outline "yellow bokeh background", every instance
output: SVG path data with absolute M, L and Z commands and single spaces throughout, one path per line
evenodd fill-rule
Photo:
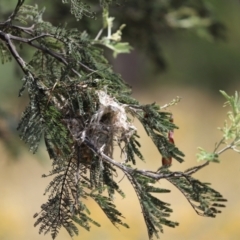
M 160 234 L 161 239 L 196 240 L 210 240 L 214 239 L 225 240 L 238 240 L 240 236 L 240 230 L 239 226 L 240 218 L 239 204 L 240 198 L 240 184 L 239 173 L 240 169 L 239 154 L 231 152 L 222 154 L 220 164 L 214 163 L 199 172 L 194 176 L 205 182 L 211 182 L 213 187 L 221 192 L 228 200 L 224 209 L 215 219 L 201 217 L 197 215 L 179 191 L 163 180 L 159 181 L 159 187 L 168 188 L 173 192 L 166 194 L 160 194 L 159 198 L 164 201 L 170 202 L 174 211 L 171 215 L 171 219 L 181 224 L 175 229 L 164 227 L 164 234 Z M 46 201 L 47 197 L 42 194 L 50 179 L 40 177 L 50 170 L 50 163 L 46 161 L 42 163 L 29 153 L 23 153 L 18 162 L 9 162 L 9 154 L 4 147 L 0 145 L 1 158 L 0 165 L 0 240 L 32 240 L 51 239 L 51 235 L 38 235 L 38 228 L 33 227 L 34 222 L 33 215 L 40 209 L 40 205 Z M 160 91 L 138 92 L 135 96 L 142 102 L 156 102 L 162 105 L 168 102 L 177 95 L 182 97 L 181 103 L 169 109 L 173 113 L 175 123 L 179 126 L 179 130 L 175 131 L 175 141 L 177 145 L 186 155 L 184 163 L 173 162 L 172 170 L 184 170 L 189 167 L 197 165 L 196 159 L 197 145 L 210 151 L 214 148 L 214 144 L 221 136 L 216 126 L 222 126 L 227 109 L 221 107 L 225 99 L 218 101 L 209 93 L 204 94 L 193 88 L 174 88 L 162 87 Z M 147 240 L 147 232 L 137 198 L 130 184 L 125 177 L 119 185 L 125 190 L 126 198 L 116 196 L 115 202 L 119 209 L 125 217 L 125 221 L 130 225 L 130 230 L 123 227 L 118 229 L 114 227 L 94 202 L 89 200 L 88 205 L 91 211 L 91 217 L 102 224 L 100 228 L 93 226 L 90 233 L 79 227 L 79 236 L 74 238 L 88 240 L 98 239 L 111 240 L 131 239 L 136 240 Z M 142 148 L 146 163 L 140 163 L 139 167 L 146 169 L 156 169 L 161 162 L 161 158 L 155 148 L 138 123 L 134 121 L 140 130 Z M 58 240 L 71 239 L 64 229 L 59 232 Z M 48 159 L 43 147 L 40 151 L 42 157 Z M 119 180 L 124 176 L 119 171 Z

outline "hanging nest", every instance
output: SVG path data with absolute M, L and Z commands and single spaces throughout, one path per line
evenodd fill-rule
M 136 128 L 131 122 L 127 115 L 125 108 L 127 105 L 122 104 L 118 102 L 115 99 L 108 95 L 106 91 L 98 90 L 95 91 L 97 100 L 97 109 L 93 115 L 88 119 L 84 119 L 84 116 L 76 116 L 63 120 L 66 124 L 75 142 L 80 146 L 85 149 L 84 154 L 82 152 L 82 158 L 87 155 L 92 157 L 91 153 L 90 155 L 91 150 L 86 147 L 83 143 L 86 138 L 95 148 L 100 150 L 110 157 L 112 157 L 114 144 L 120 145 L 123 141 L 126 145 L 128 142 L 130 137 L 136 132 Z M 91 161 L 89 158 L 87 162 Z M 82 162 L 86 162 L 86 159 L 85 160 Z

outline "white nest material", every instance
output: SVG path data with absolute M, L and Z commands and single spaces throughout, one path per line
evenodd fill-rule
M 136 130 L 136 127 L 128 120 L 127 115 L 125 109 L 126 105 L 121 104 L 117 102 L 114 98 L 110 97 L 105 91 L 99 90 L 97 92 L 99 100 L 100 106 L 98 110 L 94 115 L 91 120 L 91 128 L 94 128 L 96 132 L 95 133 L 99 131 L 104 128 L 105 130 L 109 131 L 109 135 L 116 138 L 121 139 L 126 141 L 128 139 L 133 135 Z

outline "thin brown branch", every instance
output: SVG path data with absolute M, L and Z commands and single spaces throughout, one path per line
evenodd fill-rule
M 23 4 L 25 1 L 26 0 L 18 0 L 18 2 L 14 10 L 10 16 L 8 18 L 3 24 L 4 25 L 9 25 L 13 20 L 17 14 L 20 8 Z
M 68 65 L 68 61 L 60 54 L 54 51 L 53 51 L 46 47 L 42 45 L 39 45 L 33 42 L 36 40 L 38 40 L 42 38 L 49 37 L 54 37 L 53 35 L 47 34 L 42 34 L 38 36 L 33 37 L 29 39 L 16 36 L 0 31 L 0 39 L 1 39 L 6 42 L 7 45 L 10 51 L 14 58 L 15 58 L 25 74 L 26 72 L 26 64 L 22 58 L 21 58 L 16 49 L 14 45 L 11 40 L 14 40 L 20 42 L 25 43 L 53 57 L 59 61 L 60 62 L 67 66 Z M 71 69 L 77 76 L 81 77 L 81 76 L 76 69 L 71 68 Z
M 209 165 L 211 161 L 206 161 L 206 162 L 198 166 L 196 166 L 185 171 L 184 173 L 187 175 L 191 175 L 195 173 L 201 169 Z M 235 142 L 234 141 L 230 144 L 229 144 L 220 150 L 216 152 L 216 151 L 219 147 L 224 141 L 223 138 L 216 146 L 214 152 L 215 154 L 219 155 L 228 150 L 229 149 L 233 148 Z
M 50 55 L 55 58 L 59 61 L 66 65 L 68 65 L 68 64 L 67 60 L 58 53 L 57 53 L 42 45 L 38 45 L 33 42 L 33 41 L 37 40 L 41 38 L 49 37 L 50 35 L 52 38 L 52 35 L 48 34 L 42 34 L 40 35 L 29 39 L 16 36 L 9 34 L 8 33 L 9 38 L 13 40 L 28 44 L 29 45 L 41 51 Z M 6 33 L 5 34 L 6 36 Z
M 208 161 L 198 166 L 193 167 L 189 169 L 188 169 L 185 171 L 183 172 L 187 175 L 191 175 L 195 173 L 206 166 L 209 165 L 210 162 Z
M 14 57 L 18 64 L 21 68 L 23 72 L 27 75 L 29 75 L 29 70 L 28 72 L 26 64 L 25 62 L 18 53 L 14 45 L 11 40 L 11 35 L 9 34 L 7 34 L 2 31 L 0 31 L 0 39 L 2 39 L 6 44 L 13 57 Z
M 92 73 L 96 72 L 97 72 L 97 71 L 90 68 L 84 64 L 79 61 L 78 62 L 78 63 L 90 72 L 94 72 Z
M 19 26 L 15 25 L 11 25 L 11 28 L 17 29 L 27 34 L 32 35 L 33 35 L 33 31 L 35 26 L 34 23 L 32 26 L 28 27 Z
M 183 172 L 179 172 L 163 173 L 159 173 L 150 171 L 135 169 L 129 167 L 121 163 L 116 161 L 108 156 L 98 149 L 86 138 L 81 140 L 96 154 L 104 160 L 102 161 L 104 161 L 113 165 L 120 169 L 126 174 L 134 175 L 135 174 L 139 174 L 146 177 L 156 180 L 165 179 L 175 177 L 188 177 L 188 174 L 187 174 Z

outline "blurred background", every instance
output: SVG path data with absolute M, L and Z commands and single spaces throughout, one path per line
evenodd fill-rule
M 186 155 L 185 162 L 181 164 L 173 162 L 172 170 L 184 170 L 189 167 L 197 165 L 196 159 L 197 147 L 200 146 L 210 151 L 214 149 L 214 144 L 220 139 L 221 135 L 217 128 L 222 126 L 228 109 L 222 108 L 225 99 L 219 94 L 219 90 L 224 90 L 230 94 L 239 91 L 240 69 L 240 33 L 239 29 L 240 15 L 240 2 L 236 0 L 154 0 L 150 1 L 142 0 L 130 0 L 121 5 L 112 5 L 109 14 L 116 17 L 116 28 L 124 22 L 128 25 L 123 31 L 123 39 L 130 42 L 134 49 L 131 54 L 123 54 L 113 59 L 110 52 L 106 50 L 106 55 L 113 66 L 133 88 L 133 95 L 143 103 L 149 103 L 156 102 L 162 106 L 177 96 L 182 98 L 180 103 L 168 110 L 173 113 L 175 123 L 179 126 L 179 130 L 175 131 L 175 143 Z M 21 86 L 21 80 L 22 74 L 13 61 L 0 66 L 0 154 L 0 240 L 32 240 L 51 239 L 51 235 L 43 236 L 38 234 L 38 229 L 33 227 L 34 221 L 32 217 L 40 209 L 40 205 L 48 199 L 42 194 L 51 179 L 41 178 L 42 173 L 47 173 L 52 168 L 43 143 L 36 155 L 29 153 L 26 145 L 20 141 L 16 130 L 19 119 L 28 102 L 27 94 L 19 99 L 18 92 Z M 171 189 L 171 193 L 159 196 L 164 201 L 170 202 L 174 211 L 170 219 L 181 223 L 176 229 L 165 228 L 161 239 L 196 240 L 209 240 L 213 239 L 226 240 L 238 240 L 240 236 L 240 213 L 239 209 L 240 193 L 240 182 L 239 178 L 240 164 L 238 154 L 228 152 L 221 155 L 221 164 L 212 164 L 194 176 L 205 182 L 211 182 L 213 187 L 219 191 L 228 199 L 227 206 L 219 216 L 215 219 L 204 218 L 197 215 L 180 192 L 165 181 L 160 181 L 158 186 Z M 127 198 L 117 197 L 115 201 L 125 217 L 125 221 L 130 225 L 130 229 L 116 229 L 109 221 L 94 202 L 89 199 L 89 207 L 93 218 L 102 224 L 101 228 L 93 227 L 90 233 L 79 227 L 79 236 L 74 238 L 87 240 L 98 239 L 111 240 L 124 239 L 147 240 L 147 233 L 136 196 L 125 178 L 121 181 L 121 186 L 125 191 Z M 30 1 L 26 3 L 38 3 L 40 7 L 46 6 L 45 19 L 50 21 L 57 25 L 69 22 L 68 26 L 87 30 L 94 38 L 101 27 L 101 20 L 100 9 L 94 0 L 88 1 L 96 13 L 97 20 L 84 18 L 76 23 L 69 13 L 69 6 L 58 1 Z M 155 170 L 160 164 L 161 158 L 157 151 L 142 129 L 138 122 L 134 122 L 140 130 L 142 150 L 147 163 L 140 163 L 139 167 Z M 17 1 L 13 0 L 0 0 L 0 21 L 4 21 L 11 12 Z M 57 239 L 62 240 L 70 239 L 66 231 L 62 229 Z M 21 55 L 27 59 L 30 53 L 25 48 Z M 120 172 L 119 180 L 123 177 Z

